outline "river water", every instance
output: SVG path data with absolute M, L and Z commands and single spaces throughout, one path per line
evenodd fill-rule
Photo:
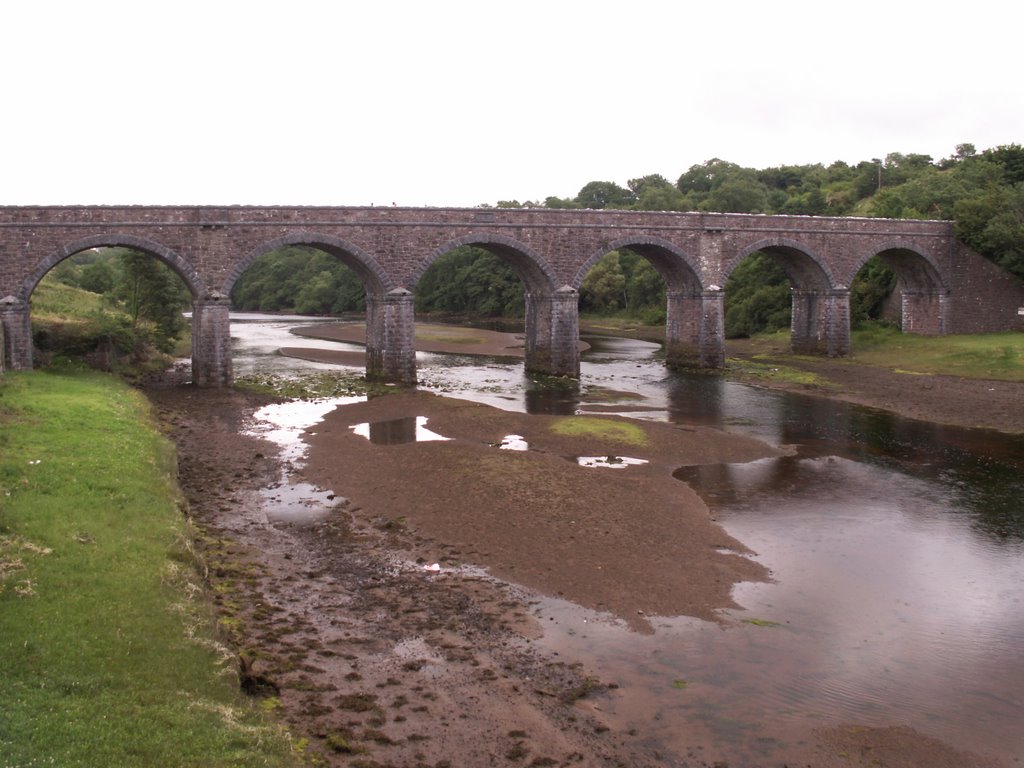
M 654 357 L 659 345 L 625 339 L 590 338 L 581 366 L 581 395 L 541 392 L 523 372 L 521 362 L 419 353 L 417 359 L 422 388 L 511 410 L 554 413 L 584 412 L 595 402 L 635 418 L 705 424 L 798 448 L 796 455 L 747 463 L 681 468 L 675 475 L 695 488 L 724 529 L 756 552 L 755 559 L 771 570 L 772 582 L 738 584 L 733 597 L 744 609 L 725 612 L 725 625 L 685 618 L 659 619 L 653 635 L 638 635 L 622 625 L 552 598 L 540 601 L 536 610 L 545 618 L 544 646 L 579 660 L 618 689 L 601 713 L 617 728 L 649 734 L 652 746 L 681 760 L 695 739 L 709 746 L 690 757 L 739 765 L 775 765 L 801 749 L 811 729 L 847 724 L 871 727 L 906 726 L 960 748 L 1019 765 L 1024 755 L 1024 438 L 932 425 L 840 403 L 763 390 L 710 377 L 671 373 Z M 289 335 L 288 329 L 311 319 L 240 315 L 231 320 L 236 375 L 333 368 L 276 355 L 281 346 L 347 347 Z

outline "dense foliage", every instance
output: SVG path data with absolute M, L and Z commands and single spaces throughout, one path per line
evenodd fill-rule
M 365 293 L 360 280 L 353 271 L 335 257 L 317 249 L 304 246 L 289 246 L 277 250 L 257 260 L 241 277 L 232 289 L 231 299 L 233 308 L 244 310 L 277 312 L 286 311 L 302 314 L 334 314 L 365 309 Z
M 524 290 L 522 282 L 510 266 L 488 251 L 472 247 L 462 247 L 443 255 L 425 273 L 418 286 L 416 296 L 416 311 L 452 314 L 471 314 L 487 317 L 520 317 L 524 309 Z

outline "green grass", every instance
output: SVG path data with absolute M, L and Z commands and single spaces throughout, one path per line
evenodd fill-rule
M 89 314 L 102 311 L 112 311 L 110 307 L 101 295 L 63 284 L 51 279 L 43 279 L 38 285 L 32 295 L 32 314 L 34 319 L 43 319 L 85 322 Z
M 239 693 L 234 657 L 217 641 L 210 609 L 195 572 L 185 521 L 177 497 L 172 449 L 152 426 L 144 398 L 110 376 L 82 371 L 6 374 L 0 383 L 0 766 L 284 766 L 297 761 L 285 732 Z
M 1013 381 L 1024 381 L 1024 333 L 1014 332 L 969 335 L 923 336 L 904 334 L 892 329 L 874 328 L 855 332 L 852 336 L 852 358 L 855 362 L 914 373 L 936 374 Z
M 770 380 L 792 384 L 822 387 L 826 388 L 835 385 L 826 379 L 811 372 L 779 363 L 773 354 L 770 362 L 763 362 L 755 358 L 728 358 L 727 363 L 727 369 L 729 373 L 737 376 L 742 379 Z
M 565 436 L 605 439 L 620 443 L 637 446 L 646 445 L 648 437 L 642 428 L 633 424 L 597 417 L 574 416 L 561 419 L 552 423 L 550 428 L 554 433 Z
M 926 336 L 902 333 L 896 329 L 880 326 L 874 326 L 854 331 L 851 336 L 851 355 L 845 359 L 848 363 L 886 368 L 910 374 L 929 374 L 1012 381 L 1024 381 L 1024 333 L 1012 332 L 966 335 Z M 730 367 L 757 377 L 766 373 L 758 370 L 763 359 L 767 364 L 767 373 L 784 378 L 802 375 L 796 369 L 801 358 L 789 352 L 789 332 L 780 332 L 758 335 L 742 342 L 749 356 L 742 360 L 730 358 Z M 787 360 L 794 363 L 795 367 L 786 367 Z

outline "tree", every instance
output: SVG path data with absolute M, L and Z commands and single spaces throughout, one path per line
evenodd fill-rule
M 636 201 L 636 196 L 633 192 L 618 185 L 613 182 L 601 181 L 592 181 L 585 185 L 574 199 L 581 207 L 595 209 L 629 209 Z
M 957 201 L 954 207 L 956 222 L 954 231 L 957 237 L 1005 269 L 1024 280 L 1024 183 L 1019 183 L 1011 188 L 995 187 L 984 193 Z
M 982 153 L 982 157 L 1000 166 L 1003 170 L 1003 182 L 1008 185 L 1014 185 L 1024 182 L 1024 147 L 1017 144 L 999 146 L 995 148 L 986 150 Z
M 580 292 L 580 305 L 583 310 L 600 313 L 611 313 L 624 307 L 626 300 L 625 290 L 627 281 L 620 262 L 620 257 L 618 251 L 613 251 L 602 258 L 592 267 L 583 280 Z
M 665 177 L 659 174 L 650 174 L 645 176 L 629 180 L 626 184 L 636 197 L 640 197 L 645 191 L 652 188 L 659 189 L 666 187 L 671 187 L 672 185 Z
M 131 320 L 133 328 L 138 328 L 140 320 L 148 320 L 155 324 L 161 346 L 168 347 L 185 327 L 183 312 L 190 304 L 190 294 L 179 276 L 159 260 L 148 254 L 132 250 L 125 250 L 120 257 L 122 277 L 117 290 L 118 297 L 122 300 Z
M 309 246 L 287 246 L 265 254 L 255 261 L 238 279 L 232 289 L 231 296 L 232 306 L 237 309 L 260 311 L 293 311 L 305 314 L 332 314 L 365 309 L 365 287 L 359 277 L 336 256 Z
M 638 210 L 661 211 L 684 211 L 690 209 L 687 199 L 677 188 L 670 184 L 663 186 L 649 185 L 643 188 L 636 203 L 633 207 Z
M 714 158 L 702 164 L 692 166 L 678 179 L 677 186 L 684 195 L 691 192 L 704 193 L 710 192 L 723 178 L 740 169 L 738 165 Z
M 544 207 L 554 209 L 577 209 L 582 206 L 574 200 L 566 198 L 559 198 L 554 196 L 545 197 Z
M 94 261 L 82 267 L 79 273 L 78 286 L 88 291 L 99 294 L 105 294 L 113 291 L 118 278 L 116 270 L 110 259 Z
M 791 309 L 790 282 L 784 270 L 765 254 L 756 252 L 739 264 L 730 276 L 725 287 L 725 335 L 729 338 L 749 336 L 759 332 L 777 330 L 790 324 Z
M 758 180 L 755 173 L 746 169 L 737 169 L 720 180 L 716 180 L 711 191 L 700 206 L 700 210 L 720 212 L 741 213 L 761 213 L 766 210 L 768 201 L 767 190 L 764 184 Z
M 858 327 L 869 321 L 880 320 L 886 299 L 891 295 L 896 283 L 895 273 L 877 256 L 870 259 L 854 278 L 850 292 L 850 314 L 851 326 Z
M 525 304 L 524 290 L 521 280 L 512 268 L 492 253 L 476 247 L 461 247 L 441 256 L 422 276 L 416 290 L 416 308 L 418 312 L 470 313 L 488 317 L 514 317 L 523 315 Z

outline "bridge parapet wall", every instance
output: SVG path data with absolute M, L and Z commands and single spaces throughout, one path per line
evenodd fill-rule
M 723 360 L 722 291 L 730 274 L 751 252 L 766 251 L 785 268 L 794 285 L 794 345 L 840 355 L 849 350 L 849 284 L 868 258 L 880 254 L 903 271 L 904 313 L 912 329 L 932 333 L 985 331 L 1024 326 L 1016 308 L 1024 306 L 1024 286 L 954 239 L 951 222 L 853 218 L 595 210 L 359 207 L 65 206 L 61 207 L 0 207 L 0 294 L 7 364 L 19 368 L 32 361 L 27 302 L 39 279 L 61 260 L 82 249 L 116 244 L 142 248 L 171 265 L 186 280 L 196 302 L 194 368 L 211 385 L 231 381 L 226 324 L 226 296 L 237 277 L 261 254 L 285 244 L 309 244 L 338 256 L 363 278 L 372 311 L 368 313 L 371 371 L 407 380 L 415 377 L 412 305 L 417 283 L 431 263 L 454 246 L 475 244 L 493 251 L 515 268 L 527 288 L 527 365 L 546 372 L 576 374 L 580 366 L 573 339 L 578 326 L 574 301 L 587 271 L 603 254 L 628 247 L 647 257 L 668 282 L 669 302 L 666 335 L 670 361 L 696 360 L 707 366 Z
M 738 261 L 759 247 L 787 244 L 815 255 L 839 284 L 848 284 L 853 274 L 880 244 L 900 238 L 916 243 L 923 250 L 947 251 L 952 232 L 949 222 L 731 214 L 535 209 L 355 208 L 297 207 L 109 207 L 0 207 L 0 286 L 9 294 L 32 270 L 65 257 L 70 244 L 92 242 L 123 235 L 159 246 L 165 260 L 176 261 L 179 271 L 195 270 L 197 284 L 210 291 L 228 289 L 233 267 L 262 246 L 283 238 L 316 240 L 318 236 L 350 244 L 376 261 L 386 277 L 381 291 L 402 287 L 412 290 L 424 263 L 447 244 L 475 237 L 485 243 L 490 235 L 515 244 L 543 259 L 542 270 L 549 274 L 552 290 L 567 285 L 578 290 L 583 264 L 594 255 L 612 250 L 615 244 L 657 238 L 689 254 L 702 289 L 722 284 Z

